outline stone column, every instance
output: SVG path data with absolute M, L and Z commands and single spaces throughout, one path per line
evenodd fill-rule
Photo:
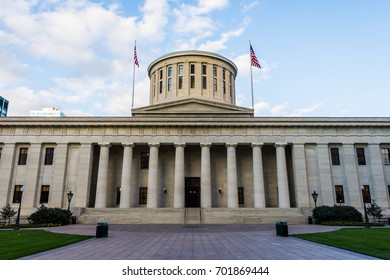
M 109 144 L 100 144 L 100 156 L 99 161 L 98 174 L 96 192 L 95 208 L 106 208 L 107 206 L 107 199 L 108 179 L 108 175 L 109 153 L 109 149 L 111 145 Z
M 132 159 L 133 151 L 134 144 L 130 143 L 131 144 L 123 144 L 124 149 L 123 152 L 123 160 L 122 171 L 121 186 L 120 203 L 119 207 L 122 208 L 130 208 L 131 206 L 131 188 L 132 190 L 131 183 Z
M 159 144 L 149 144 L 150 149 L 149 156 L 149 163 L 148 184 L 148 191 L 147 204 L 147 208 L 157 208 L 158 206 L 158 166 L 159 148 Z
M 14 171 L 17 161 L 16 160 L 16 154 L 15 143 L 6 143 L 2 148 L 1 158 L 0 163 L 0 178 L 2 178 L 0 181 L 0 207 L 4 206 L 8 203 L 12 203 L 13 188 L 12 184 Z
M 277 143 L 275 144 L 276 150 L 277 172 L 278 197 L 279 207 L 280 208 L 290 208 L 290 204 L 289 191 L 288 183 L 287 168 L 286 161 L 285 146 L 288 144 L 281 143 Z
M 27 159 L 25 183 L 22 201 L 23 206 L 27 208 L 33 208 L 39 205 L 39 195 L 36 196 L 36 194 L 39 194 L 41 186 L 38 186 L 38 178 L 40 177 L 41 167 L 42 166 L 41 161 L 41 157 L 42 143 L 32 143 L 28 149 L 28 154 Z
M 93 157 L 93 150 L 94 146 L 90 143 L 81 143 L 80 147 L 79 158 L 79 168 L 80 166 L 79 172 L 77 192 L 77 197 L 76 194 L 72 201 L 74 207 L 81 207 L 83 208 L 88 207 L 89 203 L 91 188 L 92 169 Z
M 253 160 L 253 177 L 254 199 L 254 207 L 257 208 L 266 208 L 265 193 L 264 180 L 263 173 L 262 152 L 262 148 L 263 144 L 252 144 Z
M 302 143 L 294 143 L 292 152 L 293 160 L 294 181 L 295 189 L 295 195 L 297 207 L 310 207 L 310 200 L 311 195 L 309 191 L 306 164 L 305 145 Z
M 211 144 L 202 144 L 200 145 L 201 149 L 201 207 L 204 208 L 211 208 L 212 206 L 211 180 L 210 161 L 210 150 Z
M 349 144 L 351 143 L 345 144 L 343 143 L 344 160 L 342 162 L 345 168 L 346 186 L 345 190 L 346 192 L 346 204 L 359 208 L 362 207 L 362 202 L 361 187 L 359 183 L 357 164 L 355 153 L 355 149 L 354 144 Z
M 63 203 L 64 197 L 64 193 L 66 193 L 65 186 L 66 171 L 67 167 L 68 151 L 68 147 L 67 143 L 58 143 L 55 148 L 54 152 L 53 171 L 53 177 L 52 186 L 50 186 L 49 203 L 50 207 L 60 207 L 58 208 L 64 207 Z M 74 194 L 76 189 L 70 189 Z M 72 201 L 72 206 L 74 206 L 74 201 Z
M 381 148 L 379 144 L 369 144 L 368 146 L 369 158 L 369 162 L 371 171 L 372 181 L 372 191 L 371 198 L 374 199 L 377 204 L 382 207 L 388 207 L 389 203 L 387 197 L 387 186 L 385 180 L 382 157 L 381 152 Z
M 175 144 L 175 167 L 174 190 L 174 200 L 173 207 L 176 208 L 184 208 L 185 206 L 185 189 L 184 191 L 185 185 L 185 160 L 184 162 L 185 154 L 185 144 Z
M 330 163 L 329 147 L 328 144 L 323 144 L 319 143 L 317 146 L 317 153 L 319 173 L 320 184 L 319 188 L 319 193 L 317 205 L 320 206 L 321 204 L 326 205 L 334 205 L 335 201 L 333 193 L 333 184 Z
M 236 150 L 236 144 L 228 144 L 226 145 L 227 149 L 227 204 L 228 208 L 238 208 L 238 196 L 237 175 Z

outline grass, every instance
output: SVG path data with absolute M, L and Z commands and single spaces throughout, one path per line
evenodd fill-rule
M 292 236 L 302 239 L 335 247 L 383 259 L 390 260 L 390 228 L 371 228 L 367 229 L 359 228 L 350 229 L 343 229 L 336 231 L 322 233 L 306 234 L 297 234 Z
M 47 232 L 43 230 L 21 230 L 17 231 L 11 230 L 0 230 L 0 260 L 8 260 L 17 259 L 26 256 L 60 247 L 71 244 L 91 238 L 93 236 L 72 235 Z

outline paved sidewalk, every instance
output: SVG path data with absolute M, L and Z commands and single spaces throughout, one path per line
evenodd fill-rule
M 275 237 L 275 225 L 197 225 L 193 226 L 183 225 L 110 225 L 108 238 L 94 238 L 64 247 L 22 258 L 27 260 L 198 260 L 216 260 L 227 259 L 232 260 L 236 259 L 245 260 L 249 259 L 264 260 L 344 260 L 375 259 L 371 257 L 290 237 Z M 96 225 L 69 225 L 64 227 L 48 228 L 49 231 L 56 232 L 89 235 L 96 235 Z M 334 227 L 314 225 L 289 225 L 289 234 L 300 233 L 321 232 L 339 229 Z

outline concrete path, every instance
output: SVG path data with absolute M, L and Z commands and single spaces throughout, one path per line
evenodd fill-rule
M 232 260 L 236 259 L 243 260 L 253 259 L 260 260 L 341 260 L 375 259 L 371 257 L 327 246 L 305 241 L 291 237 L 275 237 L 275 225 L 197 225 L 193 226 L 179 225 L 109 225 L 109 236 L 105 238 L 95 238 L 64 247 L 22 258 L 27 260 L 218 260 L 227 259 Z M 95 236 L 96 230 L 96 225 L 70 225 L 62 227 L 49 228 L 48 231 L 74 234 L 91 235 Z M 321 232 L 339 229 L 336 227 L 332 227 L 313 225 L 289 225 L 289 234 L 300 233 Z

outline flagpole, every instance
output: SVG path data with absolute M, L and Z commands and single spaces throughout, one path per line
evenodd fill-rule
M 250 63 L 250 68 L 251 84 L 251 89 L 252 105 L 252 109 L 254 109 L 254 101 L 253 86 L 253 82 L 252 67 L 252 59 L 251 56 L 249 61 Z M 250 46 L 251 46 L 250 40 L 249 42 Z
M 135 60 L 133 59 L 134 60 L 133 63 L 133 79 L 132 94 L 132 107 L 131 107 L 133 110 L 134 106 L 134 95 L 135 79 Z M 134 50 L 136 50 L 136 39 L 135 41 Z

